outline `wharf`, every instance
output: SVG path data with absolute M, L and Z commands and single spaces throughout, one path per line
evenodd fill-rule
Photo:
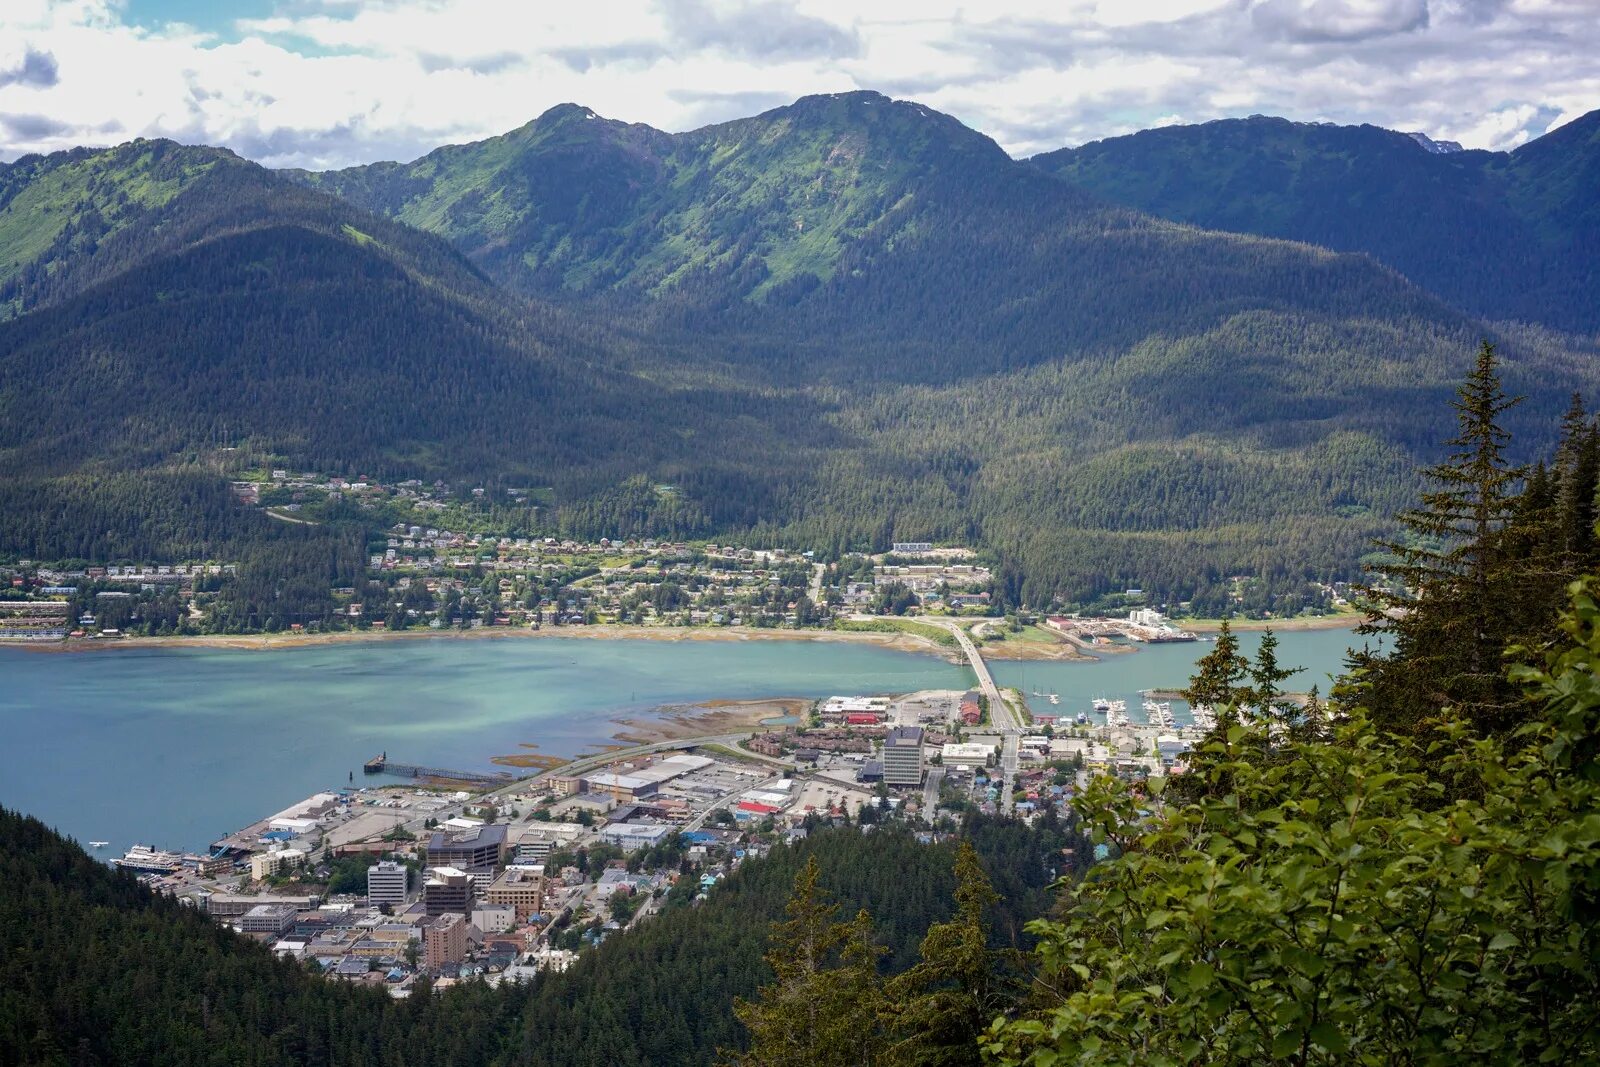
M 476 772 L 398 763 L 388 760 L 385 753 L 364 762 L 363 773 L 370 775 L 385 773 L 402 777 L 445 780 L 489 787 L 507 784 L 515 779 L 509 772 Z

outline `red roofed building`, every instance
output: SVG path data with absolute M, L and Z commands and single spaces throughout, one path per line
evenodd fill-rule
M 848 725 L 866 725 L 870 726 L 878 724 L 880 720 L 876 714 L 867 712 L 860 712 L 856 713 L 846 713 L 844 722 Z

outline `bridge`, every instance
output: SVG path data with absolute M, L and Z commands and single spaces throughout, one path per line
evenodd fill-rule
M 1000 805 L 1002 811 L 1008 814 L 1015 810 L 1012 794 L 1014 780 L 1019 766 L 1020 738 L 1026 727 L 1019 712 L 1014 712 L 1004 699 L 968 630 L 956 623 L 944 620 L 924 618 L 918 621 L 931 623 L 945 629 L 954 636 L 979 682 L 980 690 L 987 698 L 991 725 L 1002 733 L 1002 749 L 1000 767 L 1002 774 Z

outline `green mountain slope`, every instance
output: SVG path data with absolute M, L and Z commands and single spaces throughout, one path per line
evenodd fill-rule
M 1407 135 L 1370 126 L 1344 127 L 1260 117 L 1157 129 L 1041 155 L 1030 161 L 1043 170 L 1119 204 L 1198 226 L 1304 241 L 1342 251 L 1365 252 L 1473 314 L 1583 331 L 1600 330 L 1600 111 L 1595 111 L 1512 152 L 1429 152 Z
M 1010 160 L 993 141 L 919 105 L 863 92 L 805 99 L 756 117 L 677 135 L 606 121 L 569 104 L 502 138 L 439 150 L 410 165 L 386 164 L 296 179 L 449 238 L 494 278 L 524 292 L 571 298 L 603 296 L 633 310 L 660 340 L 722 338 L 731 358 L 802 379 L 950 380 L 1057 359 L 1106 354 L 1159 333 L 1184 336 L 1252 308 L 1419 319 L 1460 327 L 1463 319 L 1372 265 L 1297 245 L 1202 233 L 1111 207 Z
M 331 175 L 275 174 L 212 150 L 143 145 L 47 158 L 10 173 L 15 232 L 50 229 L 33 186 L 83 171 L 82 203 L 124 203 L 117 228 L 95 242 L 51 240 L 16 299 L 29 310 L 0 331 L 0 550 L 42 558 L 112 544 L 72 535 L 78 519 L 119 533 L 115 544 L 151 544 L 138 525 L 177 525 L 126 511 L 127 479 L 195 463 L 218 443 L 240 443 L 327 471 L 549 487 L 548 532 L 585 536 L 737 537 L 823 550 L 883 548 L 894 539 L 958 541 L 996 547 L 1023 577 L 1010 591 L 1036 604 L 1137 584 L 1173 597 L 1230 574 L 1264 574 L 1281 583 L 1346 574 L 1409 490 L 1408 472 L 1448 434 L 1439 413 L 1484 327 L 1366 256 L 1176 224 L 1113 205 L 1007 156 L 989 139 L 918 105 L 858 93 L 812 98 L 748 119 L 677 135 L 607 121 L 567 105 L 502 138 Z M 1557 336 L 1501 328 L 1511 388 L 1531 394 L 1516 416 L 1538 426 L 1596 377 L 1592 353 Z M 140 186 L 155 154 L 175 191 L 157 204 L 106 190 Z M 98 510 L 80 508 L 82 478 L 125 480 Z M 1540 165 L 1554 175 L 1571 161 L 1558 151 Z

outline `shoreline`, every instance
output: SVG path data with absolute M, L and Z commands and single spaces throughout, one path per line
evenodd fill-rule
M 1360 613 L 1345 613 L 1336 615 L 1302 617 L 1274 620 L 1228 620 L 1232 632 L 1258 632 L 1269 628 L 1280 633 L 1285 632 L 1352 629 L 1366 621 L 1367 616 Z M 1189 620 L 1175 619 L 1172 623 L 1179 628 L 1197 633 L 1215 633 L 1220 631 L 1221 623 L 1217 620 Z
M 487 627 L 465 630 L 342 631 L 310 634 L 224 634 L 21 642 L 0 645 L 43 654 L 71 654 L 133 649 L 219 649 L 245 651 L 276 651 L 333 645 L 378 643 L 411 640 L 522 640 L 526 639 L 686 641 L 829 641 L 863 643 L 903 652 L 934 655 L 954 664 L 966 662 L 959 650 L 910 631 L 646 626 L 627 624 L 595 624 L 532 629 L 520 627 Z M 1055 646 L 1032 642 L 1010 641 L 978 644 L 985 660 L 1022 661 L 1096 662 L 1103 656 L 1138 652 L 1140 645 L 1088 651 L 1064 640 Z M 1233 632 L 1258 632 L 1270 627 L 1277 632 L 1353 629 L 1367 618 L 1359 613 L 1334 615 L 1276 620 L 1229 620 Z M 1181 627 L 1202 635 L 1219 631 L 1220 620 L 1174 621 Z
M 109 640 L 85 639 L 43 642 L 18 642 L 10 647 L 39 653 L 54 654 L 148 648 L 213 648 L 252 651 L 272 651 L 333 645 L 376 643 L 410 640 L 501 640 L 556 639 L 687 641 L 820 640 L 871 643 L 913 651 L 947 652 L 947 648 L 919 635 L 903 632 L 763 629 L 744 627 L 703 628 L 597 624 L 540 629 L 489 627 L 466 630 L 343 631 L 311 634 L 221 634 L 156 637 L 126 637 Z

